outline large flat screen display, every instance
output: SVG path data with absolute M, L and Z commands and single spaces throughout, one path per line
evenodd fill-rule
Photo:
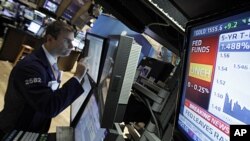
M 205 141 L 209 140 L 214 141 L 230 141 L 230 125 L 237 124 L 250 124 L 250 101 L 249 85 L 250 71 L 250 11 L 246 12 L 238 12 L 234 15 L 224 15 L 223 17 L 200 21 L 187 26 L 186 47 L 186 56 L 184 66 L 184 71 L 179 111 L 177 121 L 177 127 L 185 136 L 187 140 Z

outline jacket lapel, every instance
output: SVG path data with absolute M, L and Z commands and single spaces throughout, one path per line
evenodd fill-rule
M 35 56 L 37 56 L 38 61 L 42 63 L 46 69 L 48 74 L 49 75 L 51 80 L 56 80 L 55 75 L 54 77 L 53 71 L 48 60 L 42 47 L 41 47 L 35 51 Z

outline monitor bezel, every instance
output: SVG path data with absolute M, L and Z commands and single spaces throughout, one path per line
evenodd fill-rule
M 74 118 L 75 119 L 71 119 L 70 126 L 70 127 L 74 127 L 72 128 L 76 127 L 76 126 L 78 123 L 80 119 L 82 114 L 83 114 L 84 110 L 88 103 L 90 98 L 91 98 L 92 94 L 94 94 L 98 104 L 98 98 L 95 87 L 94 88 L 93 84 L 94 86 L 93 81 L 91 78 L 87 73 L 86 75 L 87 79 L 89 79 L 90 85 L 91 87 L 89 92 L 88 92 L 86 97 L 83 102 Z M 100 110 L 99 108 L 99 112 L 100 114 Z
M 115 122 L 121 122 L 122 119 L 125 113 L 125 111 L 127 104 L 123 104 L 119 103 L 120 97 L 122 96 L 121 92 L 123 81 L 125 76 L 126 66 L 128 64 L 119 65 L 126 60 L 128 61 L 129 57 L 130 56 L 126 56 L 128 52 L 131 52 L 131 49 L 133 45 L 133 38 L 128 36 L 116 35 L 110 35 L 108 38 L 107 47 L 104 53 L 103 65 L 105 64 L 105 60 L 107 56 L 106 56 L 110 47 L 110 41 L 113 40 L 118 42 L 114 56 L 114 64 L 110 77 L 109 89 L 107 91 L 107 96 L 105 100 L 106 101 L 104 104 L 104 100 L 102 92 L 102 86 L 104 82 L 105 81 L 100 81 L 100 82 L 97 87 L 98 91 L 99 101 L 101 112 L 101 127 L 106 128 L 113 128 Z M 119 95 L 114 95 L 114 91 L 118 91 Z M 125 67 L 124 70 L 120 69 L 121 67 Z M 102 69 L 103 71 L 104 67 L 104 65 Z M 123 54 L 123 56 L 119 55 Z M 102 75 L 102 71 L 101 74 L 99 75 Z M 123 53 L 126 52 L 125 54 Z
M 181 84 L 179 84 L 179 90 L 177 99 L 175 116 L 174 125 L 174 129 L 172 134 L 174 138 L 184 140 L 192 140 L 184 130 L 185 129 L 180 128 L 178 123 L 179 119 L 180 111 L 181 107 L 183 107 L 182 103 L 184 90 L 185 90 L 185 83 L 187 79 L 188 68 L 190 53 L 188 48 L 190 43 L 190 37 L 192 29 L 196 28 L 200 26 L 221 20 L 231 18 L 234 16 L 240 15 L 244 13 L 249 11 L 250 6 L 246 6 L 244 7 L 234 7 L 230 9 L 225 10 L 219 13 L 215 13 L 212 15 L 208 15 L 208 16 L 189 21 L 186 26 L 185 31 L 185 36 L 182 50 L 183 54 L 181 54 L 180 58 L 181 72 L 180 78 L 179 80 Z
M 85 99 L 73 121 L 70 124 L 70 128 L 71 126 L 74 130 L 80 122 L 81 118 L 84 113 L 84 112 L 90 101 L 92 96 L 94 96 L 95 100 L 97 104 L 99 116 L 99 119 L 100 129 L 104 129 L 104 137 L 105 135 L 104 139 L 109 134 L 109 130 L 105 128 L 102 128 L 101 125 L 101 114 L 99 104 L 99 97 L 97 91 L 98 90 L 94 87 L 93 86 Z M 90 81 L 91 81 L 91 77 L 87 74 L 86 76 L 87 76 Z M 91 85 L 93 85 L 93 82 L 90 82 Z M 75 132 L 74 133 L 75 135 Z
M 51 0 L 45 0 L 42 6 L 43 9 L 45 9 L 50 12 L 54 14 L 56 14 L 59 8 L 59 4 L 58 4 L 55 2 Z M 48 2 L 52 3 L 52 4 L 56 5 L 56 9 L 57 10 L 53 11 L 46 7 L 46 6 Z

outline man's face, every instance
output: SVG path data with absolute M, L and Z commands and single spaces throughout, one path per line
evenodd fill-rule
M 55 51 L 58 56 L 68 56 L 71 52 L 72 48 L 73 50 L 73 46 L 72 42 L 74 39 L 74 33 L 72 32 L 61 32 L 58 36 L 56 40 L 55 41 Z

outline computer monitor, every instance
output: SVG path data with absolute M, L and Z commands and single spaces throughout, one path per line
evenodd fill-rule
M 102 57 L 102 53 L 105 47 L 106 43 L 106 38 L 92 33 L 88 33 L 87 31 L 85 38 L 85 42 L 86 44 L 85 48 L 88 48 L 88 60 L 89 68 L 88 73 L 96 84 L 99 82 L 100 76 L 100 70 L 102 70 L 102 64 L 103 64 L 101 59 Z
M 141 51 L 141 46 L 133 43 L 133 38 L 126 36 L 116 35 L 118 36 L 110 36 L 107 43 L 108 45 L 103 56 L 105 61 L 101 74 L 101 79 L 98 85 L 98 93 L 100 101 L 102 113 L 101 116 L 101 127 L 107 128 L 111 128 L 115 122 L 122 122 L 123 120 L 126 107 L 130 94 L 132 86 L 134 79 L 136 69 Z
M 46 0 L 43 5 L 43 9 L 44 8 L 51 12 L 56 13 L 56 12 L 58 8 L 58 4 L 53 2 L 52 0 Z
M 89 80 L 89 78 L 86 74 L 84 78 L 83 78 L 84 80 L 82 86 L 84 90 L 83 94 L 80 96 L 71 104 L 70 109 L 70 120 L 73 125 L 75 123 L 79 120 L 76 117 L 78 116 L 79 118 L 79 112 L 85 100 L 92 88 L 91 84 Z
M 40 24 L 41 26 L 43 24 L 44 20 L 44 18 L 47 16 L 45 14 L 36 10 L 34 12 L 34 21 Z
M 27 29 L 29 30 L 27 31 L 33 32 L 31 33 L 37 34 L 41 26 L 42 25 L 40 25 L 35 22 L 31 21 Z
M 26 8 L 24 10 L 24 17 L 29 20 L 33 20 L 34 18 L 34 11 Z
M 107 131 L 105 128 L 101 128 L 100 123 L 100 112 L 98 104 L 98 100 L 96 91 L 93 88 L 87 97 L 84 103 L 84 109 L 79 120 L 74 128 L 74 137 L 75 141 L 100 141 L 104 140 L 106 133 L 107 135 Z
M 81 50 L 84 48 L 84 43 L 85 33 L 86 32 L 78 31 L 75 38 L 74 39 L 72 43 L 73 43 L 73 46 Z
M 230 125 L 239 124 L 250 124 L 250 108 L 249 101 L 250 97 L 248 84 L 250 76 L 250 32 L 249 28 L 250 24 L 249 9 L 244 9 L 243 6 L 241 11 L 230 11 L 230 13 L 225 13 L 190 23 L 188 23 L 186 30 L 185 55 L 182 82 L 176 122 L 176 129 L 184 136 L 186 140 L 197 140 L 230 141 Z
M 78 2 L 79 1 L 74 0 L 72 1 L 71 2 L 67 8 L 63 13 L 62 17 L 69 21 L 71 21 L 71 20 L 73 17 L 83 5 Z

